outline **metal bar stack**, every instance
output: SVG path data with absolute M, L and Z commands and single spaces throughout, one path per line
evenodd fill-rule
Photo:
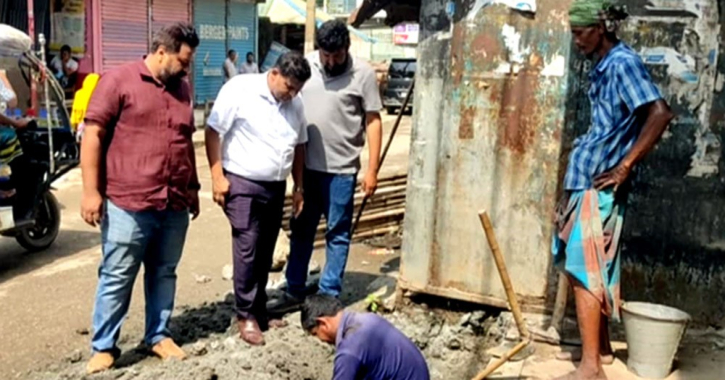
M 360 242 L 375 237 L 397 232 L 402 226 L 405 211 L 407 174 L 398 174 L 379 178 L 378 188 L 374 196 L 368 200 L 365 209 L 352 238 L 352 242 Z M 292 213 L 292 198 L 290 194 L 285 198 L 283 229 L 289 236 L 289 217 Z M 323 217 L 318 227 L 315 242 L 315 249 L 325 245 L 324 235 L 327 225 Z M 357 214 L 362 204 L 364 196 L 359 186 L 354 198 L 355 209 L 353 215 Z

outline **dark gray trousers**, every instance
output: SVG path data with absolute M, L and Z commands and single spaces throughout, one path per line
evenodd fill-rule
M 234 284 L 237 317 L 241 319 L 255 319 L 262 325 L 266 325 L 267 320 L 266 311 L 267 296 L 265 291 L 274 251 L 282 220 L 286 185 L 285 181 L 275 182 L 252 181 L 230 173 L 225 174 L 230 183 L 230 192 L 225 203 L 225 211 L 232 228 L 233 250 Z

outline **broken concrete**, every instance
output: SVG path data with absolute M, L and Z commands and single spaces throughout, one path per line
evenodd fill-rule
M 267 345 L 262 347 L 251 347 L 239 339 L 232 321 L 232 298 L 228 295 L 226 301 L 186 310 L 186 314 L 191 316 L 172 325 L 176 336 L 190 356 L 185 362 L 162 362 L 144 355 L 142 349 L 127 345 L 123 347 L 126 353 L 119 360 L 121 367 L 105 373 L 93 376 L 83 376 L 85 362 L 88 358 L 77 352 L 70 354 L 68 360 L 43 371 L 26 374 L 23 378 L 30 380 L 103 379 L 126 380 L 200 380 L 221 379 L 280 380 L 331 379 L 334 356 L 334 348 L 324 344 L 304 332 L 299 325 L 299 313 L 288 316 L 289 326 L 282 329 L 267 331 L 266 335 Z M 415 305 L 384 316 L 405 334 L 422 350 L 428 361 L 432 379 L 462 379 L 471 377 L 485 366 L 486 333 L 467 322 L 463 326 L 456 322 L 462 318 L 458 315 L 450 322 L 450 312 L 435 311 Z

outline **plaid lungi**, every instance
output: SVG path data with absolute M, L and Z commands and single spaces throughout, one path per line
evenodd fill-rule
M 14 128 L 4 126 L 0 126 L 0 164 L 8 164 L 16 158 L 22 155 L 22 150 Z
M 624 218 L 626 199 L 624 193 L 616 195 L 612 189 L 600 191 L 591 189 L 582 191 L 572 191 L 558 206 L 556 223 L 557 231 L 553 239 L 552 251 L 555 265 L 597 297 L 602 305 L 602 313 L 619 321 L 620 291 L 620 240 Z

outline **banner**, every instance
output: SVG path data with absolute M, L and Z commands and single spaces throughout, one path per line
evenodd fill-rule
M 58 52 L 63 45 L 69 45 L 74 54 L 85 54 L 85 31 L 86 27 L 85 22 L 85 0 L 53 0 L 52 26 L 50 50 Z
M 394 27 L 393 32 L 393 43 L 397 45 L 402 45 L 417 44 L 419 39 L 419 24 L 399 24 Z

